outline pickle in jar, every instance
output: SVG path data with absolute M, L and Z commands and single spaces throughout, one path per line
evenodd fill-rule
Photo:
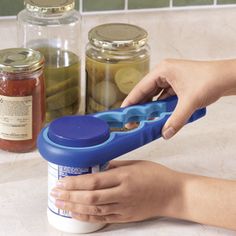
M 71 78 L 67 79 L 63 81 L 58 83 L 53 86 L 48 87 L 46 92 L 46 96 L 48 97 L 53 95 L 57 93 L 59 93 L 71 87 L 78 86 L 78 79 L 76 78 Z
M 128 67 L 118 70 L 115 76 L 115 82 L 120 91 L 125 94 L 128 95 L 129 93 L 134 87 L 142 78 L 143 76 L 140 71 L 137 70 L 132 67 Z
M 77 87 L 73 87 L 64 91 L 48 97 L 46 99 L 47 110 L 49 111 L 56 110 L 66 107 L 70 105 L 71 105 L 77 101 L 78 101 L 78 92 L 79 88 Z
M 113 104 L 110 108 L 111 109 L 113 109 L 120 108 L 123 102 L 124 101 L 117 101 L 117 102 Z
M 102 81 L 96 85 L 92 94 L 92 96 L 96 102 L 100 103 L 102 105 L 108 109 L 111 106 L 119 100 L 122 96 L 115 84 L 108 81 Z
M 79 69 L 80 71 L 79 59 L 77 55 L 69 51 L 63 50 L 57 48 L 47 47 L 36 49 L 44 54 L 46 64 L 45 65 L 45 70 L 46 84 L 48 85 L 52 85 L 59 82 L 60 81 L 62 81 L 71 77 L 77 77 L 79 80 Z
M 118 62 L 120 61 L 110 61 L 109 63 L 105 61 L 97 61 L 93 59 L 92 59 L 87 56 L 86 59 L 86 71 L 88 74 L 89 79 L 90 77 L 90 83 L 92 83 L 94 85 L 104 80 L 107 81 L 114 82 L 114 78 L 116 71 L 123 67 L 123 65 Z
M 121 58 L 115 59 L 98 58 L 96 59 L 91 55 L 87 53 L 86 60 L 86 90 L 87 96 L 92 97 L 95 102 L 105 107 L 103 109 L 114 109 L 119 107 L 122 102 L 128 94 L 139 81 L 148 73 L 149 69 L 149 57 L 132 59 L 132 60 L 127 59 L 123 60 Z M 90 113 L 95 111 L 92 109 L 88 108 L 89 105 L 87 101 L 86 105 L 87 105 L 86 111 Z
M 86 72 L 88 73 L 88 77 L 89 75 L 91 81 L 90 82 L 94 84 L 94 85 L 99 82 L 103 80 L 105 80 L 105 74 L 104 65 L 101 63 L 95 60 L 91 59 L 88 57 L 86 57 Z
M 78 109 L 79 105 L 78 102 L 75 102 L 75 103 L 67 107 L 62 108 L 57 110 L 47 111 L 46 114 L 46 121 L 48 121 L 67 115 L 72 115 L 76 113 Z
M 107 110 L 106 107 L 96 102 L 93 98 L 89 97 L 87 100 L 87 108 L 88 106 L 87 112 L 90 111 L 89 113 L 97 112 Z
M 79 103 L 80 89 L 80 64 L 78 56 L 72 52 L 52 47 L 43 47 L 36 49 L 44 55 L 46 63 L 45 64 L 46 91 L 47 113 L 47 122 L 49 122 L 56 118 L 60 117 L 62 112 L 58 112 L 59 109 L 63 109 L 70 106 L 74 103 Z M 68 116 L 73 110 L 74 114 L 77 112 L 72 109 L 65 109 L 65 113 L 67 110 Z

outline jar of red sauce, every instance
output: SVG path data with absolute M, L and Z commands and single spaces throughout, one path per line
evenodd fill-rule
M 44 124 L 45 118 L 45 90 L 43 70 L 44 66 L 44 57 L 38 52 L 30 49 L 20 48 L 12 48 L 8 49 L 0 50 L 0 149 L 13 152 L 27 152 L 33 150 L 36 146 L 37 137 Z

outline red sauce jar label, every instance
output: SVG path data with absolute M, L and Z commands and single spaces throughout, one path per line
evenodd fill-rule
M 12 48 L 0 50 L 0 149 L 13 152 L 26 152 L 31 151 L 36 148 L 37 137 L 44 124 L 45 116 L 45 83 L 43 70 L 44 68 L 44 58 L 41 53 L 31 49 L 19 48 Z
M 14 97 L 4 96 L 0 95 L 0 137 L 1 139 L 10 140 L 28 140 L 32 139 L 32 96 L 18 97 Z

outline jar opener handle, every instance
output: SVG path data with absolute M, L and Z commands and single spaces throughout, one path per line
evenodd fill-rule
M 108 161 L 129 152 L 138 148 L 162 136 L 161 132 L 163 127 L 167 120 L 171 115 L 176 105 L 178 100 L 176 96 L 167 99 L 148 103 L 141 105 L 136 105 L 128 107 L 95 114 L 96 117 L 104 120 L 108 122 L 110 126 L 117 124 L 120 124 L 115 127 L 119 127 L 129 122 L 140 122 L 139 127 L 133 130 L 126 132 L 116 132 L 110 133 L 113 137 L 109 144 L 99 148 L 103 149 L 102 152 L 104 153 L 111 152 L 110 158 L 103 161 Z M 199 119 L 206 115 L 206 108 L 202 108 L 194 112 L 189 119 L 187 123 L 190 123 Z M 153 115 L 160 116 L 156 119 L 152 120 L 148 120 L 148 118 L 155 116 Z

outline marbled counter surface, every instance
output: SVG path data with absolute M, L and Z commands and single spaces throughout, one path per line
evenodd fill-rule
M 160 139 L 139 149 L 119 158 L 122 159 L 144 159 L 159 162 L 171 168 L 181 171 L 215 177 L 231 179 L 236 179 L 236 97 L 227 97 L 219 101 L 215 104 L 209 107 L 207 116 L 196 123 L 191 124 L 187 126 L 172 140 L 168 142 Z M 63 236 L 68 234 L 59 232 L 48 225 L 46 216 L 47 198 L 47 165 L 45 161 L 41 159 L 37 151 L 26 154 L 14 154 L 0 151 L 0 236 Z M 236 232 L 219 228 L 183 221 L 162 218 L 139 223 L 121 224 L 116 224 L 110 225 L 100 231 L 92 234 L 96 236 L 137 235 L 178 236 L 215 236 L 222 235 L 231 236 L 236 235 Z

